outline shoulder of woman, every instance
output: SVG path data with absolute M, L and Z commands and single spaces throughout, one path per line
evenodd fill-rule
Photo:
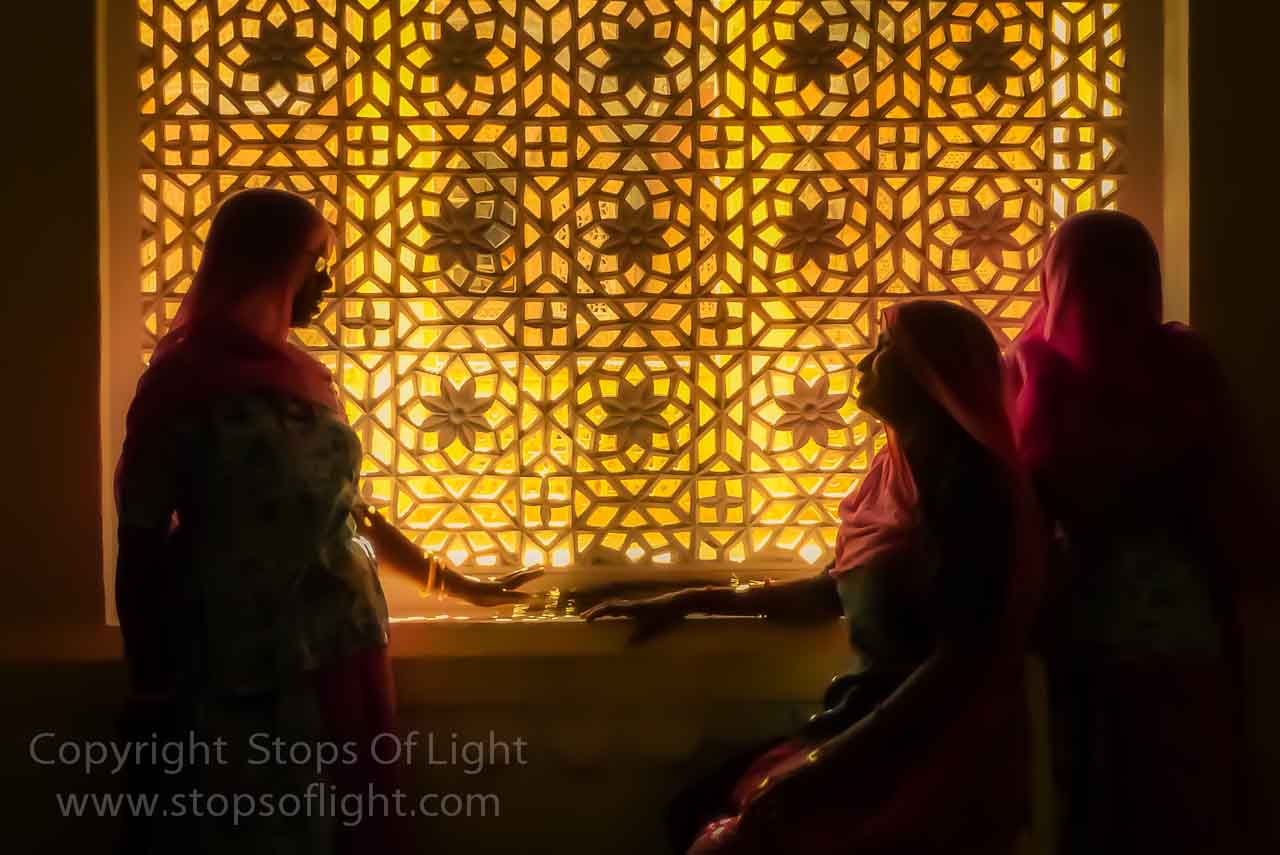
M 1011 361 L 1024 383 L 1038 383 L 1066 378 L 1070 373 L 1070 362 L 1048 342 L 1042 338 L 1034 337 L 1020 343 L 1011 353 Z
M 1168 323 L 1163 326 L 1164 353 L 1160 356 L 1170 368 L 1184 380 L 1196 384 L 1198 395 L 1209 393 L 1226 397 L 1228 386 L 1226 375 L 1222 365 L 1209 342 L 1199 333 L 1182 323 Z

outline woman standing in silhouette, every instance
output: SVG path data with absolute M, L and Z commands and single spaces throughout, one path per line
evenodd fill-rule
M 1238 608 L 1247 597 L 1245 571 L 1261 562 L 1262 550 L 1249 547 L 1262 528 L 1253 521 L 1262 497 L 1249 487 L 1240 463 L 1242 440 L 1220 368 L 1202 339 L 1182 324 L 1162 323 L 1161 271 L 1155 243 L 1140 222 L 1119 212 L 1097 211 L 1074 216 L 1059 227 L 1048 244 L 1041 276 L 1044 304 L 1015 344 L 1009 360 L 1013 420 L 1019 453 L 1057 530 L 1061 571 L 1047 610 L 1045 643 L 1061 750 L 1058 778 L 1064 789 L 1063 846 L 1065 853 L 1122 852 L 1198 853 L 1234 851 L 1244 797 L 1238 740 L 1242 727 Z
M 374 761 L 371 739 L 395 728 L 387 610 L 377 570 L 395 570 L 475 602 L 519 598 L 511 590 L 537 573 L 522 572 L 491 582 L 462 576 L 423 553 L 359 500 L 360 442 L 348 423 L 329 370 L 288 341 L 289 332 L 314 320 L 330 281 L 331 230 L 318 211 L 299 195 L 263 188 L 238 193 L 222 204 L 211 226 L 198 270 L 168 333 L 160 340 L 128 413 L 127 435 L 114 480 L 120 532 L 115 591 L 129 669 L 135 723 L 228 742 L 227 761 L 191 768 L 183 784 L 205 795 L 262 797 L 248 817 L 217 816 L 190 806 L 183 816 L 130 826 L 125 852 L 395 853 L 403 850 L 402 824 L 368 803 L 367 793 L 391 794 L 396 784 L 395 768 Z M 334 818 L 329 800 L 288 816 L 284 802 L 269 810 L 265 798 L 298 797 L 315 784 L 334 797 L 362 794 L 365 802 Z M 353 749 L 321 770 L 312 756 L 296 764 L 270 750 L 275 738 L 317 752 L 319 742 L 349 743 Z M 178 789 L 173 782 L 142 768 L 134 769 L 134 788 Z

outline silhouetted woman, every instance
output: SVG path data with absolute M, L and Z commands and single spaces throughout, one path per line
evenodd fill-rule
M 1027 636 L 1037 607 L 1043 568 L 1042 530 L 1029 486 L 1019 473 L 1002 398 L 1000 353 L 982 319 L 952 304 L 916 300 L 885 310 L 878 347 L 860 363 L 859 406 L 883 420 L 889 437 L 861 484 L 842 504 L 835 563 L 816 577 L 749 588 L 693 588 L 649 600 L 603 604 L 586 617 L 630 616 L 652 631 L 691 613 L 743 614 L 796 619 L 848 616 L 852 644 L 861 655 L 864 670 L 836 681 L 827 694 L 826 709 L 800 733 L 692 788 L 674 804 L 670 832 L 677 850 L 698 853 L 1008 853 L 1027 816 L 1026 705 L 1022 679 Z
M 179 783 L 145 768 L 133 769 L 133 787 L 258 799 L 243 817 L 216 816 L 220 802 L 185 805 L 183 817 L 129 826 L 126 852 L 344 853 L 401 851 L 400 829 L 366 795 L 393 791 L 396 770 L 373 760 L 370 740 L 394 729 L 394 691 L 388 654 L 388 613 L 377 571 L 392 569 L 470 599 L 501 597 L 530 573 L 488 582 L 464 577 L 428 557 L 358 499 L 361 444 L 347 422 L 328 369 L 287 340 L 290 328 L 310 324 L 331 284 L 328 269 L 333 234 L 319 212 L 300 196 L 261 188 L 227 199 L 214 217 L 195 279 L 137 387 L 115 483 L 120 532 L 115 592 L 131 680 L 133 728 L 227 742 L 224 763 L 199 756 Z M 353 751 L 318 769 L 319 742 L 350 743 Z M 335 820 L 336 798 L 364 793 L 363 806 L 350 801 Z M 313 754 L 278 754 L 275 740 Z M 304 806 L 292 800 L 311 792 Z
M 1241 819 L 1235 811 L 1242 798 L 1237 741 L 1241 723 L 1235 600 L 1243 568 L 1260 557 L 1247 555 L 1248 505 L 1260 497 L 1240 494 L 1239 435 L 1220 368 L 1202 340 L 1184 325 L 1162 322 L 1161 274 L 1156 246 L 1140 222 L 1122 213 L 1097 211 L 1066 220 L 1049 241 L 1042 271 L 1043 304 L 1011 351 L 1012 411 L 1019 451 L 1057 528 L 1061 574 L 1056 573 L 1045 632 L 1058 734 L 1062 737 L 1059 778 L 1065 792 L 1063 838 L 1066 852 L 1224 852 Z

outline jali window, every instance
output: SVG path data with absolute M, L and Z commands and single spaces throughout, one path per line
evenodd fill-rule
M 1037 299 L 1035 265 L 1052 224 L 1082 208 L 1114 205 L 1124 164 L 1126 59 L 1121 4 L 1104 2 L 926 2 L 915 0 L 137 0 L 143 359 L 189 286 L 213 212 L 239 189 L 270 184 L 306 194 L 335 226 L 340 245 L 336 296 L 298 341 L 334 371 L 365 452 L 363 489 L 412 537 L 464 567 L 496 568 L 539 562 L 565 567 L 705 564 L 780 568 L 824 561 L 835 538 L 837 505 L 864 473 L 881 435 L 851 398 L 856 363 L 873 344 L 882 307 L 920 294 L 950 298 L 981 312 L 1007 341 Z

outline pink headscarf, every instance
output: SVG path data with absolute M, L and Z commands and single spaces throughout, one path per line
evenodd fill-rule
M 977 672 L 937 659 L 922 669 L 920 680 L 895 706 L 896 692 L 863 720 L 888 729 L 893 741 L 857 757 L 837 786 L 818 791 L 783 822 L 767 829 L 771 852 L 915 851 L 922 846 L 942 852 L 938 842 L 947 841 L 950 851 L 966 850 L 976 830 L 1014 815 L 1020 821 L 1026 798 L 1024 659 L 1043 584 L 1046 552 L 1041 518 L 1029 484 L 1017 463 L 1012 434 L 1004 408 L 1001 358 L 992 334 L 979 316 L 947 302 L 919 299 L 885 310 L 881 321 L 909 373 L 964 431 L 989 452 L 1011 498 L 1013 539 L 1005 602 L 993 647 Z M 859 488 L 842 502 L 833 576 L 852 572 L 890 554 L 916 558 L 924 526 L 917 483 L 898 437 L 890 427 L 887 441 Z M 734 788 L 734 804 L 742 811 L 768 781 L 807 764 L 813 743 L 800 739 L 787 741 L 760 757 Z M 742 839 L 737 815 L 710 824 L 690 852 L 755 852 L 756 841 Z
M 330 371 L 287 340 L 294 299 L 315 261 L 308 249 L 328 226 L 318 211 L 302 197 L 275 189 L 252 189 L 234 195 L 220 207 L 211 225 L 200 266 L 169 331 L 158 343 L 148 369 L 142 375 L 128 413 L 126 443 L 116 469 L 117 500 L 121 473 L 130 463 L 133 452 L 149 433 L 186 407 L 220 394 L 264 388 L 313 402 L 342 415 Z
M 881 327 L 892 334 L 892 341 L 913 377 L 951 418 L 1000 462 L 1013 501 L 1015 542 L 1009 613 L 1015 635 L 1026 630 L 1034 618 L 1044 577 L 1044 546 L 1042 521 L 1029 482 L 1017 461 L 1013 437 L 1004 407 L 1002 368 L 998 345 L 982 320 L 971 312 L 943 301 L 915 300 L 884 310 Z M 840 525 L 832 574 L 837 576 L 892 553 L 911 554 L 918 546 L 921 525 L 918 487 L 900 443 L 890 427 L 887 446 L 877 455 L 864 481 L 840 504 Z
M 1091 211 L 1068 218 L 1049 240 L 1040 277 L 1044 301 L 1017 340 L 1009 358 L 1010 408 L 1020 457 L 1032 472 L 1045 472 L 1118 467 L 1125 472 L 1144 460 L 1163 459 L 1193 447 L 1220 426 L 1227 393 L 1218 365 L 1200 337 L 1180 323 L 1162 323 L 1161 271 L 1157 249 L 1147 229 L 1136 219 L 1115 211 Z
M 1239 607 L 1251 597 L 1242 592 L 1270 589 L 1274 585 L 1261 541 L 1275 513 L 1271 498 L 1246 455 L 1249 444 L 1224 374 L 1206 342 L 1186 325 L 1163 321 L 1161 275 L 1158 251 L 1147 229 L 1136 219 L 1119 212 L 1093 211 L 1073 216 L 1060 226 L 1049 241 L 1041 274 L 1044 301 L 1008 355 L 1009 405 L 1020 461 L 1067 509 L 1095 507 L 1100 486 L 1171 465 L 1189 464 L 1187 490 L 1179 495 L 1152 495 L 1151 501 L 1178 506 L 1198 520 L 1213 537 L 1220 569 L 1214 581 Z

